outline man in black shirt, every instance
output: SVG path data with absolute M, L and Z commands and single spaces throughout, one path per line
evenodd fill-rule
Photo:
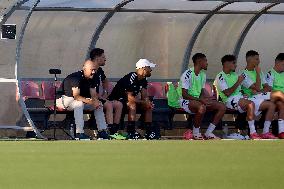
M 99 85 L 99 80 L 94 78 L 95 73 L 99 67 L 99 65 L 92 62 L 92 61 L 88 60 L 83 64 L 83 70 L 73 73 L 69 75 L 64 79 L 62 87 L 64 93 L 61 98 L 57 99 L 56 103 L 56 107 L 68 110 L 74 110 L 74 115 L 76 127 L 76 138 L 83 139 L 90 139 L 89 136 L 85 135 L 83 130 L 84 124 L 83 113 L 83 109 L 94 110 L 94 112 L 99 130 L 99 137 L 104 139 L 108 138 L 106 131 L 107 126 L 105 120 L 102 104 L 98 99 L 96 89 Z
M 118 100 L 123 103 L 124 107 L 128 109 L 128 123 L 127 130 L 129 139 L 137 139 L 139 134 L 135 130 L 136 110 L 138 108 L 142 110 L 145 116 L 144 120 L 146 128 L 146 139 L 156 139 L 157 137 L 155 130 L 152 126 L 152 114 L 153 104 L 149 99 L 147 93 L 147 85 L 148 83 L 146 78 L 151 76 L 152 68 L 157 65 L 152 63 L 146 59 L 140 59 L 136 64 L 136 72 L 132 72 L 126 75 L 118 81 L 113 90 L 109 96 L 109 100 Z M 141 93 L 141 99 L 136 98 L 139 93 Z
M 121 117 L 122 111 L 123 106 L 121 102 L 116 100 L 107 100 L 108 95 L 109 85 L 110 85 L 101 66 L 104 66 L 106 62 L 106 58 L 104 52 L 104 50 L 99 48 L 94 48 L 90 53 L 90 60 L 96 64 L 100 66 L 95 74 L 95 77 L 99 79 L 96 80 L 99 81 L 99 85 L 102 84 L 102 90 L 101 92 L 99 87 L 96 88 L 99 95 L 99 99 L 103 104 L 106 116 L 106 120 L 110 132 L 110 136 L 115 139 L 125 139 L 125 137 L 116 132 L 118 130 Z

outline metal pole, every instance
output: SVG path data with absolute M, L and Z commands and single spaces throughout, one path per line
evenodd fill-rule
M 27 25 L 34 9 L 38 4 L 40 1 L 41 0 L 36 0 L 33 5 L 30 9 L 27 16 L 26 17 L 20 31 L 20 35 L 18 41 L 17 40 L 16 55 L 15 73 L 15 77 L 17 81 L 18 94 L 20 98 L 19 97 L 19 102 L 23 112 L 27 119 L 34 132 L 35 132 L 38 138 L 44 138 L 34 124 L 27 110 L 26 105 L 23 99 L 21 92 L 21 88 L 19 74 L 18 76 L 19 70 L 19 66 L 21 63 L 21 51 L 23 40 L 23 39 Z
M 233 2 L 228 2 L 224 3 L 221 3 L 223 4 L 219 5 L 208 14 L 201 20 L 199 24 L 196 28 L 191 38 L 188 43 L 187 48 L 186 48 L 184 56 L 181 70 L 181 74 L 188 68 L 188 64 L 191 54 L 192 50 L 197 39 L 201 31 L 206 24 L 211 18 L 211 17 L 221 9 L 226 6 L 232 3 Z
M 274 3 L 272 4 L 271 4 L 265 7 L 261 10 L 253 17 L 252 17 L 243 30 L 235 46 L 234 50 L 234 54 L 236 57 L 237 58 L 239 54 L 241 47 L 246 36 L 253 25 L 258 19 L 261 15 L 267 12 L 267 10 L 268 10 L 273 7 L 281 3 Z

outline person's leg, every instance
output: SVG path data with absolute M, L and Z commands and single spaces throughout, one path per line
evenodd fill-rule
M 275 91 L 271 92 L 271 97 L 270 95 L 271 101 L 275 102 L 280 101 L 284 103 L 284 93 L 280 91 Z
M 199 102 L 194 100 L 190 101 L 189 101 L 188 105 L 188 109 L 193 113 L 194 113 L 194 118 L 193 123 L 194 121 L 193 130 L 193 135 L 195 139 L 202 139 L 201 132 L 200 134 L 200 129 L 203 117 L 206 111 L 206 106 Z
M 106 101 L 103 106 L 104 106 L 106 121 L 108 125 L 113 124 L 113 116 L 114 118 L 113 113 L 113 106 L 112 101 Z
M 76 129 L 76 133 L 84 133 L 84 122 L 83 115 L 84 103 L 81 101 L 74 100 L 69 104 L 68 109 L 69 110 L 74 110 L 74 114 Z M 66 102 L 65 100 L 64 103 Z
M 113 101 L 114 116 L 113 120 L 114 124 L 120 124 L 120 120 L 122 115 L 123 104 L 119 101 Z
M 98 138 L 101 139 L 109 139 L 109 136 L 106 130 L 107 130 L 107 126 L 104 113 L 103 108 L 104 107 L 101 107 L 94 110 L 94 116 L 95 116 L 98 129 Z
M 113 119 L 113 124 L 111 125 L 109 125 L 109 130 L 111 135 L 112 135 L 116 134 L 116 138 L 118 136 L 118 132 L 120 123 L 121 117 L 123 106 L 121 102 L 117 101 L 112 101 L 113 108 L 114 112 Z M 119 137 L 121 138 L 120 135 Z
M 263 130 L 263 134 L 262 138 L 266 138 L 270 136 L 265 136 L 263 135 L 268 135 L 270 134 L 269 130 L 271 125 L 271 122 L 273 119 L 276 107 L 276 106 L 273 102 L 267 101 L 263 101 L 260 105 L 259 110 L 263 112 L 265 111 L 266 112 L 265 117 L 264 127 Z
M 96 119 L 96 122 L 98 127 L 98 131 L 102 131 L 107 129 L 107 126 L 104 113 L 103 108 L 104 107 L 99 107 L 101 108 L 98 108 L 94 110 L 94 114 Z
M 208 128 L 205 134 L 206 137 L 209 138 L 218 138 L 212 133 L 216 127 L 216 125 L 220 122 L 224 115 L 226 111 L 226 106 L 224 104 L 217 101 L 212 101 L 210 105 L 205 107 L 207 108 L 207 111 L 212 111 L 216 112 L 213 118 L 213 121 L 210 123 Z
M 129 102 L 127 103 L 128 113 L 128 121 L 127 130 L 128 134 L 131 133 L 135 133 L 135 128 L 136 112 L 136 103 L 134 102 Z
M 148 106 L 147 104 L 143 103 L 139 104 L 136 105 L 138 106 L 137 108 L 143 112 L 144 119 L 144 123 L 143 123 L 146 130 L 145 137 L 145 138 L 149 140 L 158 139 L 160 138 L 160 129 L 158 125 L 156 125 L 152 124 L 152 114 L 153 108 Z
M 255 103 L 250 100 L 246 100 L 248 99 L 241 98 L 238 103 L 239 106 L 242 110 L 247 112 L 247 116 L 246 118 L 248 122 L 249 126 L 250 134 L 251 139 L 260 139 L 260 138 L 256 132 L 255 123 Z
M 284 139 L 284 103 L 279 101 L 275 104 L 277 105 L 278 115 L 278 134 L 279 132 L 278 136 L 280 139 Z

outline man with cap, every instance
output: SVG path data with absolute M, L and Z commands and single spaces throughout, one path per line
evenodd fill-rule
M 148 86 L 147 78 L 151 76 L 151 70 L 157 65 L 146 59 L 140 59 L 136 64 L 136 72 L 131 72 L 123 77 L 117 83 L 108 98 L 110 100 L 117 100 L 123 103 L 124 109 L 128 109 L 128 121 L 127 130 L 129 139 L 137 139 L 141 138 L 140 134 L 136 131 L 135 126 L 136 114 L 137 110 L 141 110 L 143 112 L 145 125 L 146 129 L 146 139 L 156 139 L 159 137 L 156 133 L 157 129 L 152 126 L 152 117 L 153 103 L 149 99 L 147 93 L 147 84 Z M 142 98 L 136 98 L 140 92 Z

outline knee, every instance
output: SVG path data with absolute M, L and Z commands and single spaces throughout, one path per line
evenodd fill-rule
M 270 102 L 269 103 L 269 109 L 274 110 L 276 109 L 276 105 L 274 103 Z
M 255 106 L 254 102 L 251 101 L 247 103 L 246 108 L 249 109 L 254 109 L 255 107 Z
M 197 110 L 197 113 L 200 114 L 205 114 L 206 110 L 206 106 L 204 105 L 200 105 Z
M 223 103 L 220 103 L 219 107 L 218 105 L 218 111 L 222 112 L 226 112 L 227 108 L 226 107 Z
M 108 111 L 110 110 L 110 112 L 113 108 L 113 106 L 111 102 L 107 102 L 104 104 L 104 108 Z
M 136 103 L 134 102 L 128 102 L 128 104 L 127 105 L 129 110 L 136 110 Z
M 122 103 L 118 101 L 114 101 L 113 104 L 115 109 L 118 110 L 122 110 L 123 108 L 123 104 Z
M 77 101 L 77 99 L 74 103 L 74 109 L 77 108 L 83 108 L 84 107 L 84 103 L 81 101 Z
M 279 101 L 278 101 L 276 105 L 278 110 L 283 110 L 284 108 L 284 103 Z

